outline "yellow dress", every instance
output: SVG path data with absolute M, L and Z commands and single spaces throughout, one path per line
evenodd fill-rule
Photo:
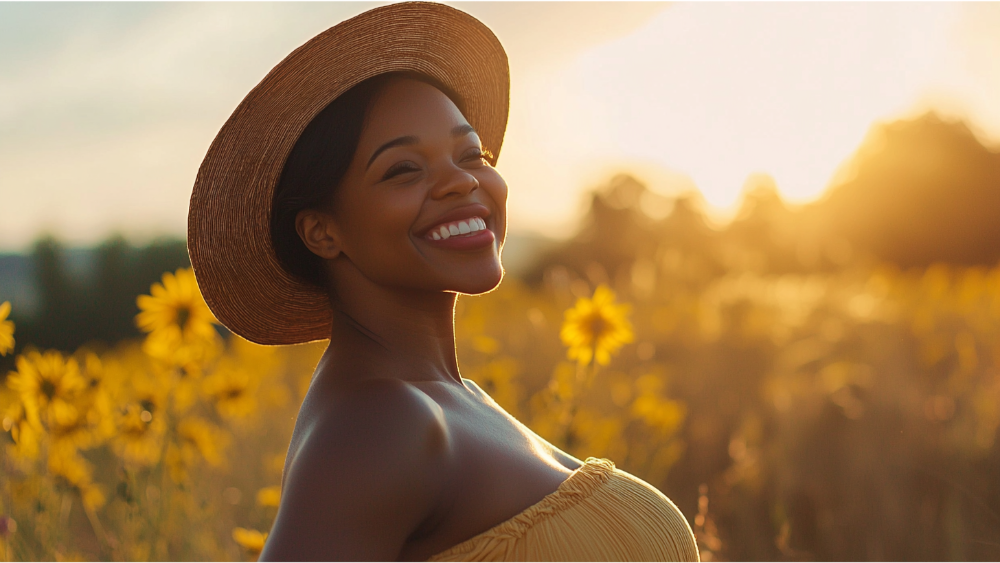
M 617 469 L 610 460 L 589 457 L 558 489 L 516 516 L 482 533 L 431 557 L 428 561 L 700 561 L 694 536 L 688 522 L 676 506 L 659 491 L 644 481 Z

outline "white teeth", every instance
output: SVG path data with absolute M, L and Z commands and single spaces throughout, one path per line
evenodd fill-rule
M 443 225 L 430 232 L 429 236 L 434 240 L 440 240 L 447 239 L 453 236 L 465 235 L 478 232 L 487 229 L 487 225 L 483 219 L 478 217 L 473 217 L 466 220 L 452 223 L 447 226 Z

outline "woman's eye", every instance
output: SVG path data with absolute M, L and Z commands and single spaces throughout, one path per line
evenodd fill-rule
M 467 162 L 474 161 L 484 161 L 486 156 L 479 148 L 474 150 L 470 151 L 464 156 L 462 160 Z
M 389 167 L 386 171 L 382 179 L 383 181 L 406 173 L 419 171 L 419 168 L 411 162 L 400 162 Z

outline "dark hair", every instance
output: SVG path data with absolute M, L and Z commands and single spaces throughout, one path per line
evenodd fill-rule
M 303 281 L 325 289 L 326 281 L 322 259 L 307 248 L 299 236 L 296 227 L 296 218 L 300 210 L 326 207 L 339 186 L 355 154 L 367 114 L 374 100 L 393 78 L 408 78 L 426 83 L 443 92 L 464 113 L 463 105 L 453 91 L 429 76 L 411 72 L 392 72 L 370 78 L 358 84 L 334 100 L 315 116 L 302 133 L 287 158 L 273 196 L 271 219 L 271 241 L 279 262 L 289 272 Z

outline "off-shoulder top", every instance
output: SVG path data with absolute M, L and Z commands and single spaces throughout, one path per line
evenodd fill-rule
M 557 490 L 514 517 L 486 531 L 431 557 L 428 561 L 700 561 L 695 538 L 687 521 L 677 507 L 662 493 L 647 483 L 616 468 L 610 460 L 589 457 L 584 464 L 572 472 Z

